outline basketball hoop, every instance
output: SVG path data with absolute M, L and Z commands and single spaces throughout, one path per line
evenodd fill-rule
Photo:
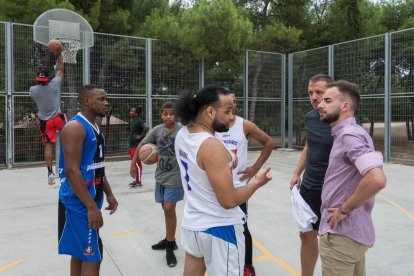
M 76 63 L 76 55 L 78 50 L 89 47 L 92 47 L 94 42 L 93 37 L 93 32 L 92 28 L 85 18 L 75 12 L 64 9 L 53 9 L 45 12 L 37 18 L 33 26 L 33 37 L 34 41 L 43 45 L 48 45 L 48 42 L 52 39 L 57 39 L 62 43 L 63 47 L 62 52 L 64 63 Z
M 76 63 L 76 57 L 77 53 L 80 48 L 81 44 L 81 42 L 77 40 L 61 39 L 59 39 L 63 46 L 62 54 L 63 56 L 63 62 L 68 63 Z

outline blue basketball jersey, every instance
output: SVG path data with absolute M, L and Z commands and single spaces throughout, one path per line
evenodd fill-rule
M 82 156 L 80 165 L 80 169 L 85 183 L 92 197 L 95 201 L 99 210 L 102 206 L 103 202 L 103 183 L 105 175 L 104 148 L 104 137 L 97 127 L 92 125 L 81 113 L 79 113 L 71 119 L 81 123 L 85 129 L 86 137 L 83 143 L 82 152 Z M 87 213 L 87 208 L 73 191 L 70 183 L 65 174 L 65 163 L 62 142 L 60 148 L 59 171 L 60 183 L 59 198 L 65 207 L 69 210 L 85 214 Z

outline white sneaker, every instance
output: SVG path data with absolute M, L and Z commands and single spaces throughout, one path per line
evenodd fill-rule
M 54 185 L 55 183 L 55 179 L 59 178 L 52 172 L 50 173 L 48 173 L 48 184 L 50 185 Z

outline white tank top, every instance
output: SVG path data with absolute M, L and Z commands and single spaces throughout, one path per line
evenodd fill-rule
M 247 179 L 242 182 L 239 178 L 240 178 L 239 172 L 244 170 L 247 166 L 248 139 L 246 137 L 244 132 L 243 123 L 244 119 L 236 115 L 236 119 L 234 125 L 227 132 L 219 133 L 216 132 L 216 136 L 223 141 L 226 146 L 227 146 L 228 150 L 232 151 L 237 157 L 237 167 L 232 171 L 233 175 L 233 180 L 236 188 L 247 184 Z
M 200 146 L 206 139 L 211 138 L 218 139 L 207 132 L 197 133 L 190 133 L 186 127 L 183 127 L 178 133 L 175 140 L 175 150 L 181 173 L 182 182 L 186 197 L 186 203 L 182 223 L 184 229 L 195 231 L 202 231 L 212 227 L 223 226 L 238 224 L 243 224 L 245 221 L 245 215 L 238 206 L 230 209 L 224 209 L 220 204 L 207 176 L 207 173 L 198 166 L 197 160 L 197 156 Z

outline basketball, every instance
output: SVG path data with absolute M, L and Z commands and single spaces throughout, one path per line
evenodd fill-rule
M 63 47 L 62 43 L 58 40 L 57 39 L 53 39 L 48 42 L 48 50 L 52 53 L 56 55 L 60 54 L 63 48 Z
M 147 165 L 151 165 L 157 163 L 158 159 L 158 155 L 157 146 L 154 144 L 149 143 L 142 146 L 139 151 L 139 158 L 142 162 L 143 163 Z

